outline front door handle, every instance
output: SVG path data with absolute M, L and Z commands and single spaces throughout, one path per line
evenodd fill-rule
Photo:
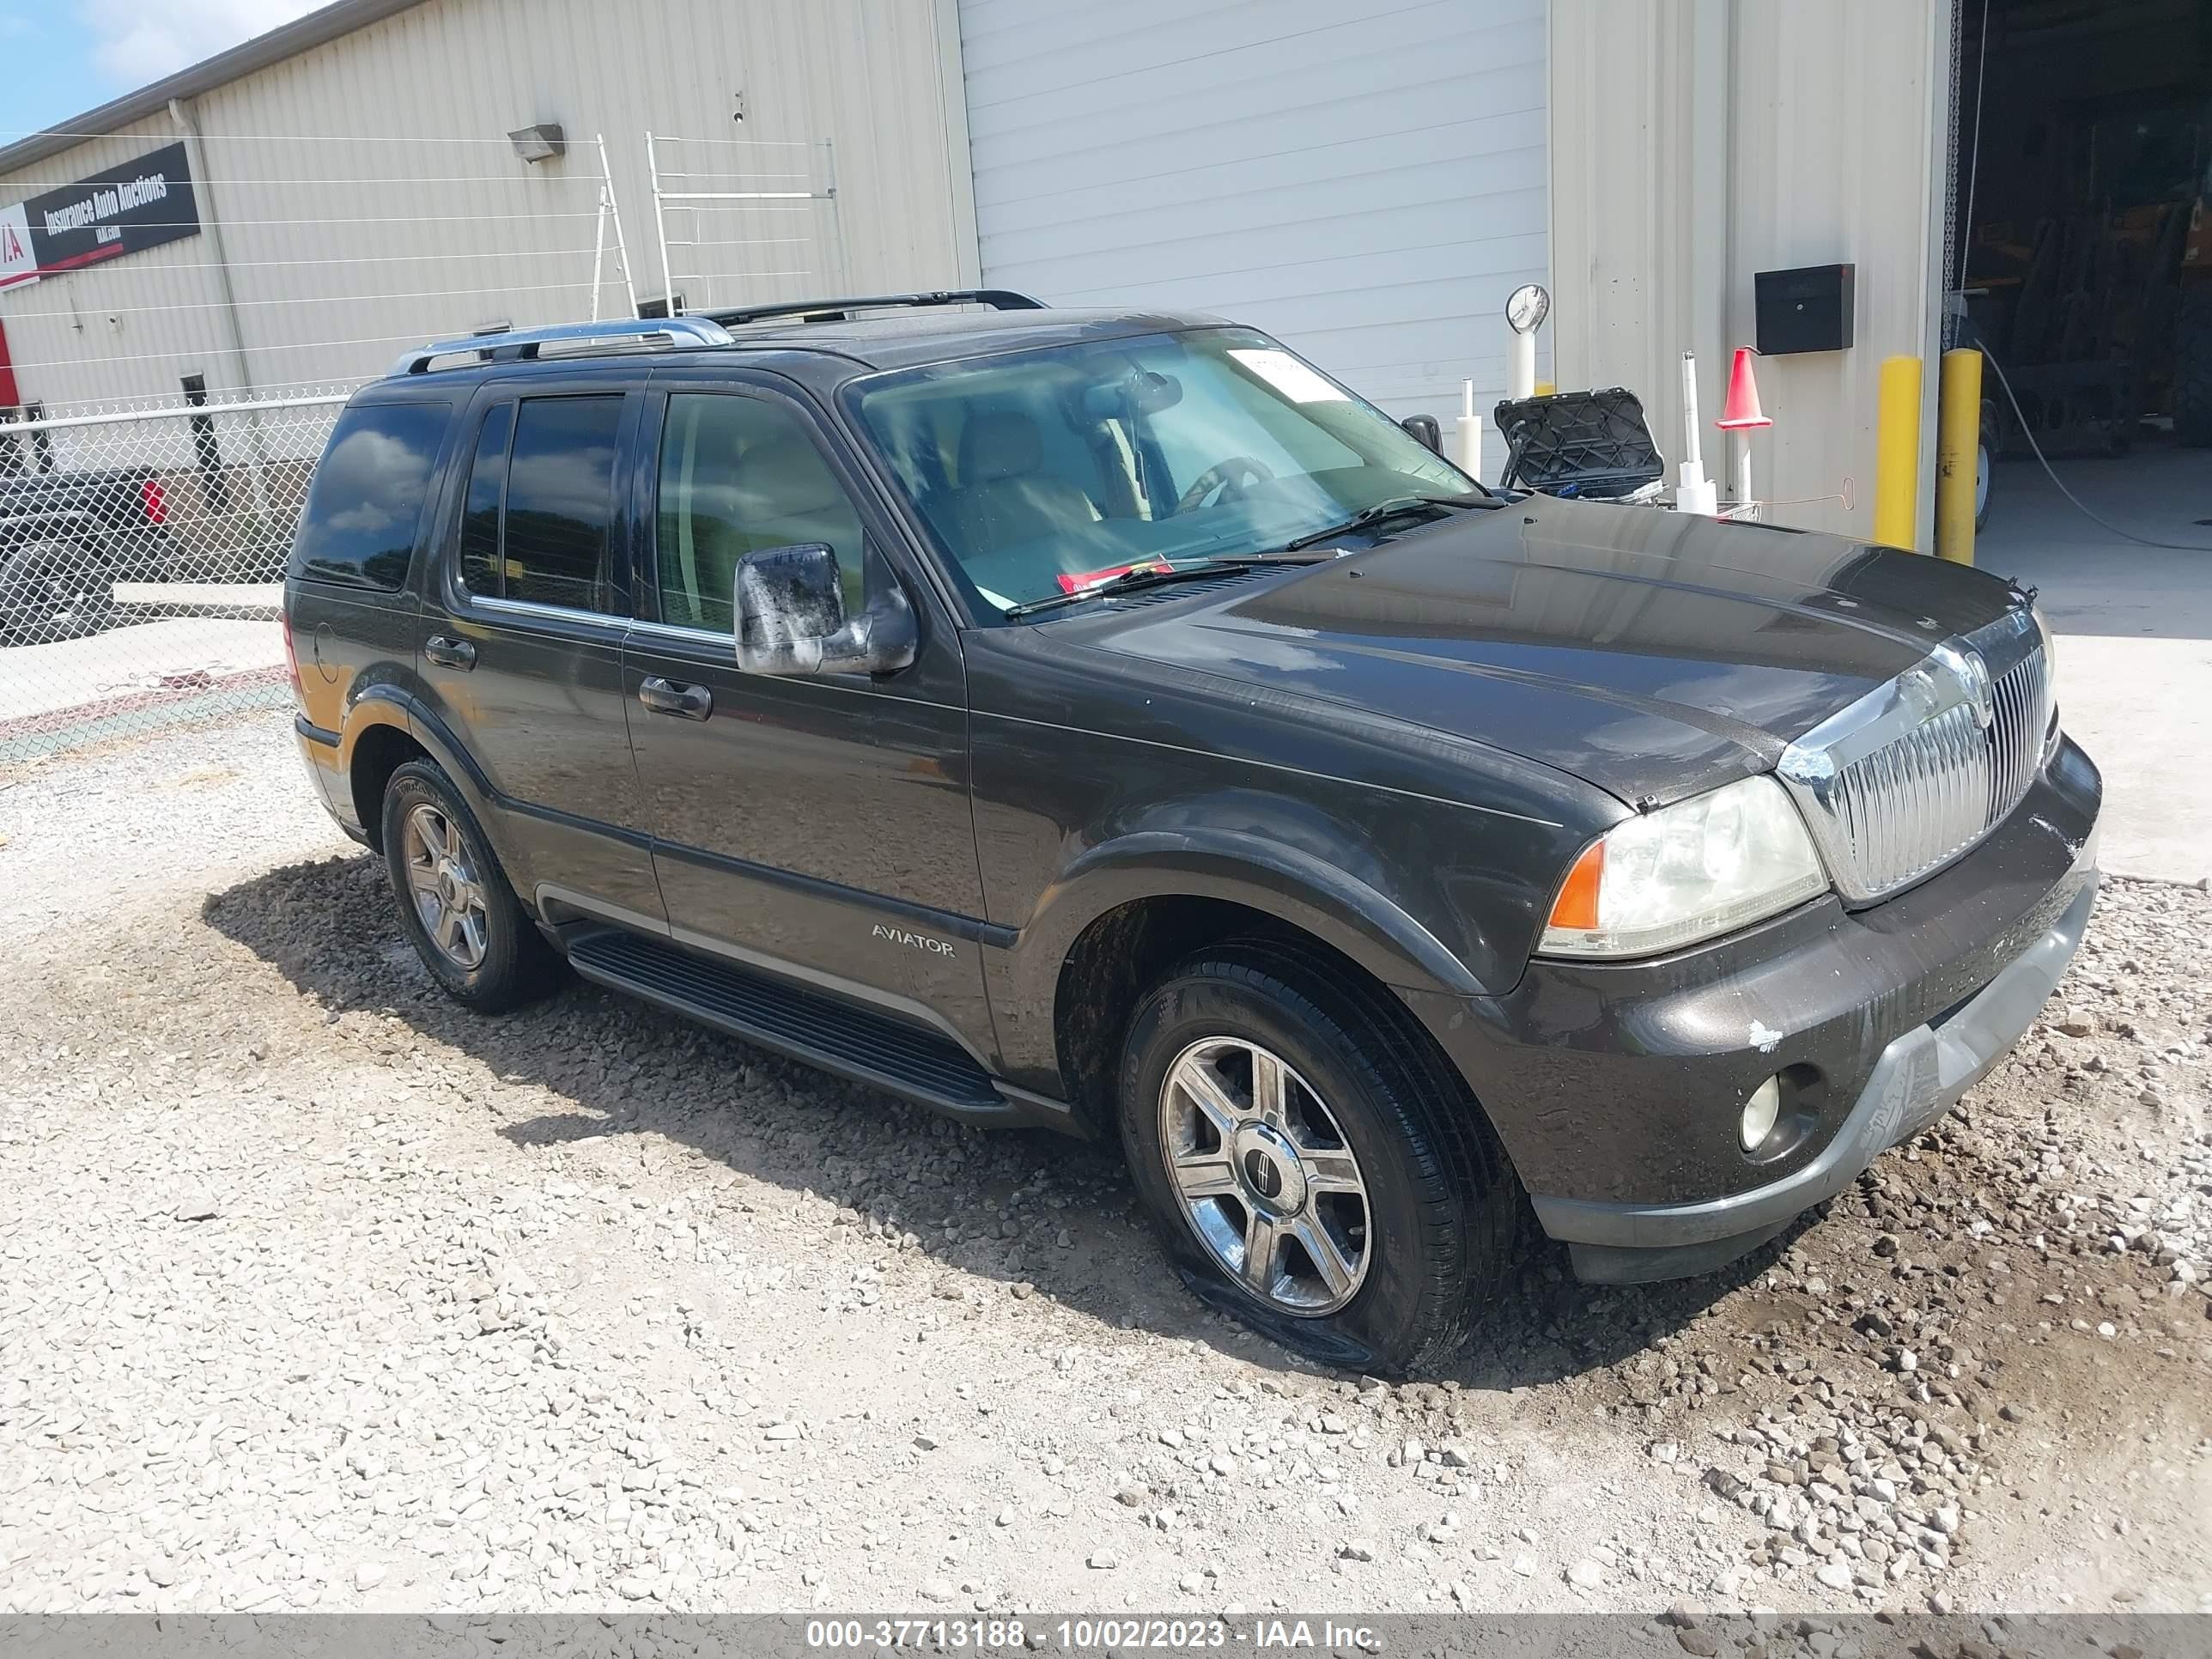
M 677 684 L 659 677 L 647 677 L 641 683 L 638 694 L 641 702 L 650 711 L 701 721 L 708 718 L 713 711 L 712 692 L 705 686 Z
M 423 654 L 436 665 L 464 671 L 472 669 L 477 660 L 477 648 L 471 641 L 434 635 L 426 640 L 423 646 Z

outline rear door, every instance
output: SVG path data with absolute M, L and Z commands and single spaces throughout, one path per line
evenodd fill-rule
M 666 370 L 657 373 L 641 433 L 639 617 L 625 655 L 633 746 L 674 938 L 948 1026 L 981 1057 L 994 1053 L 979 963 L 982 904 L 969 802 L 964 674 L 957 637 L 838 441 L 809 404 L 768 380 Z M 842 569 L 848 613 L 878 584 L 899 582 L 915 607 L 921 637 L 916 662 L 898 674 L 782 678 L 743 673 L 736 664 L 731 609 L 732 573 L 740 557 L 769 546 L 828 543 Z
M 489 827 L 522 897 L 553 915 L 578 908 L 659 929 L 665 920 L 638 805 L 621 672 L 629 605 L 629 539 L 617 505 L 617 465 L 639 416 L 641 377 L 601 374 L 488 382 L 471 403 L 466 481 L 447 522 L 435 574 L 425 596 L 418 667 L 437 709 L 489 781 L 499 823 Z

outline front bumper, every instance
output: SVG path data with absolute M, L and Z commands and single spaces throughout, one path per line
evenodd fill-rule
M 1569 1245 L 1578 1275 L 1597 1282 L 1636 1282 L 1708 1272 L 1780 1232 L 1795 1216 L 1848 1186 L 1881 1152 L 1936 1120 L 2001 1059 L 2033 1020 L 2078 947 L 2094 901 L 2101 781 L 2086 755 L 2064 739 L 2021 804 L 1973 853 L 1910 890 L 1859 912 L 1826 897 L 1721 943 L 1653 962 L 1610 965 L 1537 960 L 1513 991 L 1498 999 L 1461 1000 L 1403 993 L 1464 1074 L 1505 1145 L 1546 1231 Z M 1747 1154 L 1737 1141 L 1738 1115 L 1752 1091 L 1778 1073 L 1789 1082 L 1780 1149 Z
M 2054 991 L 2081 943 L 2094 900 L 2094 878 L 2046 932 L 1978 993 L 1936 1020 L 1911 1028 L 1884 1047 L 1842 1125 L 1817 1156 L 1791 1174 L 1747 1191 L 1698 1202 L 1659 1206 L 1610 1205 L 1553 1197 L 1534 1200 L 1547 1232 L 1568 1243 L 1577 1275 L 1589 1283 L 1634 1283 L 1694 1274 L 1723 1264 L 1779 1233 L 1801 1212 L 1843 1190 L 1884 1151 L 1908 1139 L 1945 1114 L 2012 1048 Z

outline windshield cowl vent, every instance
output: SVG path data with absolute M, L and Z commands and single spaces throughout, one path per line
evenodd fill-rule
M 1251 568 L 1225 569 L 1212 577 L 1170 584 L 1159 587 L 1138 591 L 1124 596 L 1112 596 L 1111 603 L 1119 611 L 1180 600 L 1214 592 L 1222 587 L 1246 580 L 1258 573 Z

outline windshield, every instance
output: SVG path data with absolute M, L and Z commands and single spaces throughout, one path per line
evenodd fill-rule
M 1279 548 L 1385 501 L 1477 492 L 1480 487 L 1389 418 L 1256 331 L 1223 329 L 1089 343 L 901 372 L 861 383 L 857 406 L 864 424 L 939 542 L 990 607 L 1000 611 L 1081 590 L 1131 569 L 1176 568 Z

